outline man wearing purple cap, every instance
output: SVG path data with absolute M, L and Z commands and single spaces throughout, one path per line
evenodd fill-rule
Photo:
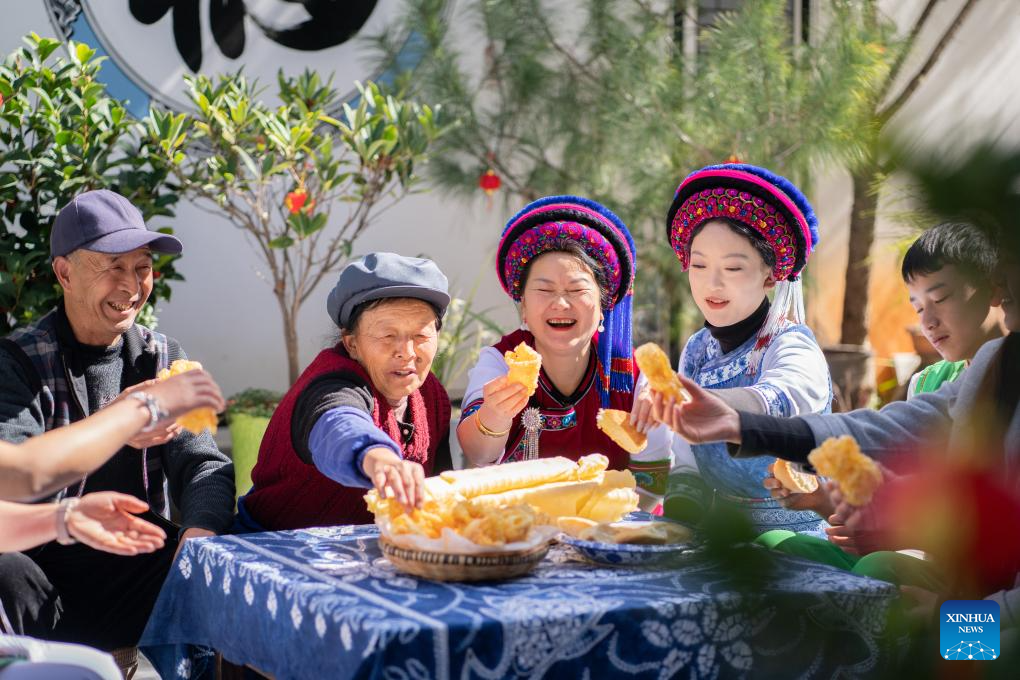
M 185 356 L 178 342 L 135 323 L 136 316 L 150 295 L 153 285 L 152 252 L 178 254 L 183 246 L 175 237 L 147 230 L 140 212 L 125 198 L 107 189 L 82 193 L 60 211 L 53 225 L 50 242 L 53 268 L 64 294 L 63 301 L 43 318 L 0 341 L 0 439 L 15 443 L 79 420 L 134 391 L 172 361 Z M 46 639 L 79 642 L 110 651 L 135 647 L 181 540 L 225 531 L 232 523 L 234 491 L 232 466 L 207 432 L 193 436 L 174 425 L 142 433 L 96 471 L 59 493 L 57 499 L 99 491 L 129 493 L 147 502 L 152 510 L 144 517 L 162 526 L 169 536 L 164 549 L 144 556 L 122 557 L 96 551 L 80 544 L 52 543 L 30 551 L 0 555 L 0 630 Z M 169 522 L 171 500 L 180 513 L 180 526 Z M 154 424 L 161 418 L 157 402 L 147 400 Z

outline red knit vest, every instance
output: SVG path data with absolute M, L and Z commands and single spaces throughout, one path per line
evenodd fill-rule
M 305 387 L 318 376 L 337 371 L 355 373 L 371 386 L 371 381 L 361 365 L 350 357 L 340 345 L 322 351 L 304 371 L 287 393 L 274 413 L 262 441 L 257 462 L 252 473 L 253 489 L 244 498 L 245 508 L 256 521 L 268 530 L 294 529 L 315 526 L 370 523 L 374 520 L 363 498 L 368 489 L 347 487 L 330 479 L 299 457 L 292 444 L 291 423 L 294 406 Z M 448 436 L 451 408 L 447 393 L 436 377 L 430 373 L 421 387 L 409 397 L 408 408 L 414 431 L 412 442 L 402 446 L 397 420 L 387 401 L 372 387 L 374 401 L 372 421 L 401 446 L 404 459 L 422 463 L 427 477 L 432 473 L 437 448 L 444 436 Z

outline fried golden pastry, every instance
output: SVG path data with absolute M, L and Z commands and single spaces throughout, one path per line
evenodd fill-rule
M 634 352 L 634 357 L 641 372 L 647 379 L 651 390 L 660 394 L 668 400 L 671 396 L 678 404 L 690 400 L 690 396 L 684 388 L 677 375 L 670 364 L 669 359 L 663 350 L 654 343 L 647 343 L 637 348 Z
M 817 476 L 803 472 L 792 467 L 788 461 L 777 458 L 773 467 L 773 473 L 777 480 L 788 490 L 795 493 L 812 493 L 818 489 L 819 485 Z
M 542 484 L 570 480 L 576 478 L 578 464 L 564 457 L 555 457 L 541 459 L 444 472 L 439 476 L 450 485 L 453 490 L 466 498 L 537 486 Z
M 559 517 L 556 521 L 556 525 L 560 530 L 568 535 L 580 539 L 582 532 L 599 525 L 595 521 L 587 518 L 574 516 L 568 516 L 564 517 Z
M 176 422 L 184 429 L 196 435 L 207 429 L 214 435 L 217 431 L 217 416 L 214 410 L 210 408 L 200 408 L 191 411 L 177 418 Z M 179 359 L 173 362 L 168 369 L 163 369 L 158 372 L 156 378 L 161 381 L 173 376 L 192 370 L 202 370 L 201 362 Z
M 578 537 L 582 540 L 610 543 L 616 543 L 660 545 L 668 544 L 683 543 L 690 541 L 694 533 L 688 528 L 682 525 L 663 521 L 644 521 L 642 522 L 624 522 L 602 523 L 581 531 Z
M 427 478 L 424 483 L 425 495 L 422 507 L 408 511 L 393 498 L 382 498 L 374 488 L 364 496 L 379 525 L 396 534 L 414 534 L 438 539 L 446 527 L 480 545 L 490 546 L 522 540 L 533 524 L 552 524 L 560 517 L 584 518 L 591 523 L 615 521 L 638 507 L 634 476 L 628 471 L 607 470 L 608 458 L 601 454 L 589 454 L 575 461 L 560 457 L 446 472 L 439 476 Z
M 508 382 L 520 384 L 527 388 L 529 397 L 536 392 L 541 364 L 541 356 L 533 349 L 526 344 L 522 342 L 512 351 L 507 351 L 503 354 L 509 370 L 507 378 Z
M 866 505 L 871 499 L 875 491 L 882 482 L 883 476 L 875 461 L 861 452 L 856 441 L 850 436 L 846 435 L 838 438 L 829 438 L 809 454 L 808 460 L 821 475 L 831 478 L 838 483 L 843 496 L 848 503 L 857 506 Z
M 614 409 L 600 409 L 597 415 L 596 424 L 603 432 L 628 453 L 635 454 L 645 449 L 647 445 L 647 436 L 636 429 L 630 422 L 630 414 L 625 411 Z

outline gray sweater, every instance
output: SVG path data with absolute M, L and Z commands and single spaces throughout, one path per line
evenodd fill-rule
M 170 498 L 179 510 L 182 528 L 199 527 L 219 533 L 227 531 L 232 524 L 234 497 L 233 466 L 228 457 L 219 451 L 209 432 L 196 435 L 184 432 L 159 450 L 163 479 L 149 478 L 149 485 L 166 483 Z M 39 396 L 23 362 L 12 354 L 12 349 L 0 343 L 0 440 L 16 443 L 45 432 L 45 421 Z M 152 377 L 124 358 L 124 342 L 119 349 L 99 349 L 77 344 L 73 348 L 74 365 L 66 368 L 71 374 L 83 376 L 87 393 L 82 400 L 82 408 L 93 411 L 105 404 L 127 387 Z M 87 477 L 81 492 L 118 491 L 148 500 L 149 491 L 142 483 L 142 457 L 140 451 L 125 446 L 106 463 Z M 171 357 L 183 358 L 184 354 L 175 340 L 168 339 Z M 60 345 L 78 342 L 65 335 Z M 69 489 L 72 494 L 79 493 L 79 484 Z M 77 420 L 88 413 L 72 416 Z
M 1006 359 L 1006 338 L 985 343 L 970 365 L 955 382 L 944 384 L 937 392 L 918 395 L 908 401 L 891 403 L 878 411 L 863 409 L 844 414 L 804 416 L 818 443 L 830 437 L 850 434 L 857 440 L 863 452 L 877 459 L 899 452 L 912 445 L 925 445 L 937 450 L 950 450 L 957 446 L 966 447 L 971 438 L 969 429 L 986 423 L 995 384 L 1002 380 L 1014 387 L 1020 383 L 1020 376 L 1016 376 L 1015 351 L 1007 370 L 1004 366 Z M 1008 413 L 1004 444 L 1006 473 L 1012 480 L 1020 479 L 1020 407 L 1013 403 L 1011 417 Z M 1013 589 L 996 592 L 987 598 L 997 601 L 1000 606 L 1002 627 L 1020 625 L 1020 573 Z M 1016 343 L 1018 339 L 1015 333 L 1009 342 Z M 993 406 L 1001 407 L 1001 401 Z

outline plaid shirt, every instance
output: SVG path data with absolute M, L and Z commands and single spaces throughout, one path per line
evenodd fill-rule
M 88 400 L 84 383 L 76 384 L 67 368 L 66 349 L 61 346 L 59 339 L 59 324 L 67 322 L 61 318 L 62 309 L 56 308 L 31 325 L 14 331 L 4 340 L 20 349 L 33 369 L 39 383 L 32 386 L 38 393 L 47 431 L 64 426 L 86 417 Z M 142 353 L 155 355 L 156 372 L 170 364 L 167 337 L 135 323 L 124 335 L 125 347 L 129 355 L 127 360 L 134 361 Z M 168 497 L 159 448 L 146 450 L 141 472 L 150 506 L 165 516 L 169 515 Z M 70 494 L 70 487 L 56 494 L 58 499 Z M 84 480 L 78 485 L 77 494 L 81 493 L 84 488 Z

